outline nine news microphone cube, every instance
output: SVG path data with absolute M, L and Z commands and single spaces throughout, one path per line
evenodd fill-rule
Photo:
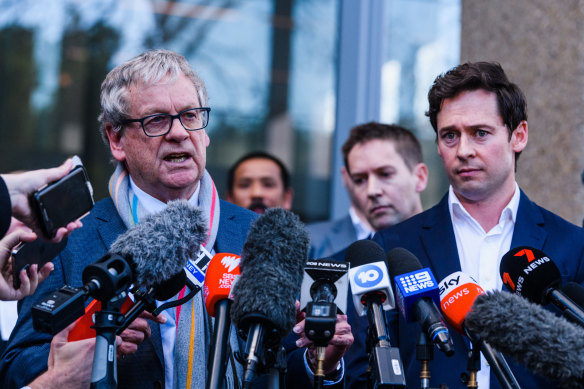
M 347 304 L 348 284 L 347 273 L 349 269 L 349 263 L 326 259 L 314 259 L 307 261 L 304 270 L 304 275 L 301 287 L 300 309 L 304 310 L 309 302 L 313 302 L 313 297 L 311 293 L 311 289 L 316 281 L 320 281 L 324 280 L 333 284 L 336 289 L 336 296 L 333 302 L 342 313 L 346 315 L 347 309 Z
M 383 302 L 383 310 L 390 310 L 395 308 L 395 301 L 391 286 L 386 264 L 384 261 L 379 261 L 349 269 L 349 276 L 353 299 L 355 309 L 359 316 L 363 316 L 365 313 L 364 306 L 361 301 L 362 296 L 370 292 L 379 291 L 383 293 L 387 296 Z
M 432 299 L 438 308 L 440 305 L 438 284 L 429 268 L 424 268 L 412 272 L 403 274 L 395 277 L 396 296 L 397 304 L 400 310 L 404 313 L 406 321 L 416 321 L 412 316 L 412 309 L 414 304 L 421 298 L 427 297 Z

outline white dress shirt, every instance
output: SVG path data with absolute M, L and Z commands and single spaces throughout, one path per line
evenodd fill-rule
M 502 281 L 499 275 L 499 267 L 502 256 L 508 252 L 510 248 L 519 203 L 520 191 L 516 182 L 513 196 L 500 215 L 498 224 L 486 233 L 479 223 L 467 212 L 454 193 L 451 185 L 449 189 L 448 203 L 462 272 L 472 277 L 484 290 L 502 290 Z M 478 373 L 477 378 L 479 388 L 489 388 L 490 382 L 490 367 L 481 353 L 481 369 Z
M 164 310 L 162 313 L 167 320 L 164 324 L 160 324 L 161 338 L 164 358 L 165 370 L 165 388 L 173 388 L 174 352 L 176 336 L 176 320 L 175 316 L 176 308 Z M 167 204 L 151 196 L 136 186 L 130 175 L 130 187 L 144 208 L 150 213 L 160 212 L 165 208 Z M 199 198 L 200 184 L 194 193 L 188 201 L 195 207 L 199 205 Z M 163 303 L 157 301 L 157 307 Z M 215 255 L 214 251 L 210 254 Z

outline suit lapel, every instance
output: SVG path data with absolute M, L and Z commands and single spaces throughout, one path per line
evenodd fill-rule
M 425 219 L 422 223 L 422 228 L 420 233 L 420 237 L 425 256 L 428 260 L 431 269 L 438 282 L 454 272 L 461 270 L 459 258 L 451 219 L 448 207 L 448 194 L 443 198 L 439 204 L 429 210 Z
M 520 200 L 511 245 L 511 249 L 520 246 L 527 246 L 542 250 L 547 237 L 547 233 L 544 227 L 544 220 L 540 209 L 537 208 L 521 190 Z

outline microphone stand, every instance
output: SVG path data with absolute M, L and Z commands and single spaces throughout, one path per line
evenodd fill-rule
M 96 332 L 96 340 L 92 370 L 91 385 L 91 389 L 113 389 L 117 388 L 117 371 L 116 348 L 116 332 L 119 327 L 118 323 L 122 320 L 123 316 L 121 312 L 121 307 L 126 296 L 126 292 L 122 292 L 121 294 L 107 301 L 102 301 L 102 306 L 100 310 L 95 313 L 95 323 L 93 327 Z
M 382 308 L 382 298 L 381 294 L 371 294 L 368 299 L 367 304 L 367 314 L 370 325 L 367 345 L 367 351 L 370 356 L 370 367 L 373 373 L 373 377 L 369 374 L 369 386 L 378 389 L 406 388 L 406 385 L 403 366 L 398 348 L 391 347 L 385 319 L 385 314 Z M 371 385 L 372 378 L 376 381 Z
M 430 382 L 431 374 L 429 368 L 429 363 L 433 358 L 434 348 L 434 344 L 429 340 L 427 335 L 425 331 L 421 331 L 416 346 L 416 359 L 421 362 L 421 366 L 420 377 L 421 380 L 420 389 L 435 389 L 430 387 Z M 444 384 L 440 384 L 440 389 L 448 389 L 448 386 Z
M 500 383 L 503 388 L 508 389 L 521 389 L 509 366 L 503 356 L 485 341 L 480 339 L 472 334 L 465 328 L 465 332 L 471 341 L 474 349 L 478 349 L 482 352 Z

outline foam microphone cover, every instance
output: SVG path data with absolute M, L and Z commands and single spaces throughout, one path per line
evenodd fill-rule
M 136 225 L 129 229 L 114 242 L 110 249 L 110 253 L 118 254 L 131 261 L 134 273 L 134 281 L 137 286 L 144 287 L 157 286 L 169 280 L 183 270 L 189 258 L 195 258 L 199 251 L 201 244 L 207 239 L 207 221 L 201 210 L 184 200 L 168 202 L 167 207 L 160 212 L 146 216 Z
M 561 275 L 558 268 L 546 254 L 537 249 L 525 246 L 521 246 L 513 249 L 506 253 L 501 260 L 500 267 L 500 274 L 504 284 L 514 293 L 524 297 L 535 303 L 544 305 L 548 303 L 546 295 L 551 288 L 557 288 L 561 283 Z
M 203 296 L 207 312 L 210 316 L 215 317 L 215 306 L 218 301 L 228 299 L 234 282 L 240 274 L 240 255 L 225 253 L 219 253 L 214 255 L 207 268 L 203 288 Z
M 304 226 L 296 215 L 279 207 L 268 210 L 253 223 L 243 248 L 240 265 L 241 275 L 233 288 L 234 301 L 231 310 L 232 319 L 240 330 L 249 325 L 246 319 L 251 315 L 262 315 L 268 320 L 281 337 L 287 335 L 295 323 L 295 300 L 299 296 L 303 275 L 303 269 L 307 259 L 309 238 Z
M 360 240 L 355 242 L 348 247 L 345 253 L 345 260 L 351 264 L 351 268 L 353 268 L 375 262 L 385 262 L 386 257 L 383 248 L 373 241 L 364 239 L 366 240 Z
M 398 247 L 389 251 L 387 255 L 387 266 L 393 282 L 394 282 L 395 277 L 404 274 L 419 270 L 423 268 L 419 260 L 415 255 L 405 248 Z
M 567 321 L 563 318 L 559 317 L 539 306 L 511 293 L 497 291 L 478 296 L 465 320 L 465 326 L 499 351 L 507 354 L 534 372 L 548 378 L 556 380 L 565 388 L 583 387 L 584 383 L 584 329 Z

